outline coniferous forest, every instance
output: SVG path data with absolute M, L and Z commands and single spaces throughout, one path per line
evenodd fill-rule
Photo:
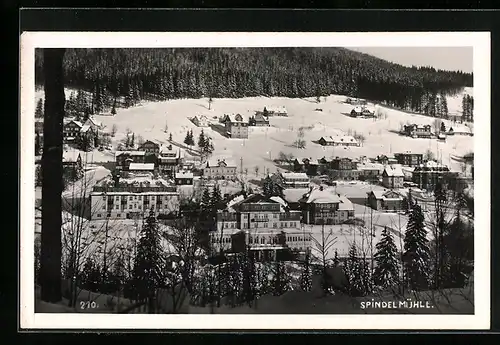
M 401 109 L 434 116 L 438 115 L 435 110 L 439 105 L 432 106 L 432 101 L 460 91 L 463 87 L 472 86 L 473 75 L 468 73 L 444 71 L 428 67 L 405 67 L 365 54 L 342 48 L 169 48 L 161 49 L 137 48 L 100 49 L 68 49 L 64 58 L 65 87 L 86 90 L 92 94 L 92 113 L 119 105 L 127 107 L 133 105 L 142 99 L 159 100 L 208 97 L 219 98 L 236 98 L 258 96 L 299 97 L 315 97 L 337 94 L 368 99 Z M 41 52 L 36 50 L 36 82 L 39 86 L 43 81 L 42 65 L 43 59 Z

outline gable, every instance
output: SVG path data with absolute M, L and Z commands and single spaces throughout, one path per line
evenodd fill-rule
M 241 115 L 240 114 L 236 114 L 235 116 L 235 120 L 238 121 L 243 121 L 243 119 Z
M 382 195 L 386 198 L 399 198 L 400 196 L 399 194 L 393 191 L 389 191 L 383 194 L 385 195 Z

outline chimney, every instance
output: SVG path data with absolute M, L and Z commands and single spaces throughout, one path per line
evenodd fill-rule
M 172 150 L 172 146 L 171 143 L 168 147 L 169 150 Z

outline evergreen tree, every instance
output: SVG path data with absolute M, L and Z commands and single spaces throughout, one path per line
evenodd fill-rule
M 214 147 L 212 141 L 210 137 L 205 137 L 204 141 L 204 145 L 202 149 L 202 152 L 206 155 L 210 155 L 214 151 Z
M 202 209 L 210 209 L 212 205 L 212 198 L 210 192 L 207 188 L 205 188 L 202 195 L 201 204 Z
M 404 240 L 404 252 L 403 257 L 404 261 L 403 265 L 405 281 L 408 286 L 414 290 L 419 290 L 428 288 L 429 279 L 430 257 L 430 252 L 427 237 L 427 232 L 424 226 L 424 216 L 422 211 L 420 205 L 414 205 L 410 214 Z
M 75 93 L 72 91 L 70 94 L 70 95 L 69 99 L 66 100 L 65 105 L 65 116 L 72 117 L 76 117 L 76 102 Z
M 446 127 L 444 123 L 445 122 L 441 122 L 440 131 L 443 133 L 447 132 L 446 131 Z
M 390 231 L 388 231 L 387 227 L 384 227 L 380 241 L 376 245 L 376 252 L 374 255 L 376 265 L 373 278 L 376 285 L 385 288 L 395 288 L 399 282 L 399 268 L 398 259 L 399 255 L 392 235 Z
M 312 274 L 310 262 L 310 254 L 306 253 L 300 278 L 300 287 L 302 291 L 310 291 L 312 286 Z
M 40 98 L 37 103 L 35 111 L 35 118 L 43 118 L 44 116 L 44 107 L 42 98 Z
M 101 285 L 101 274 L 99 265 L 90 257 L 87 257 L 85 261 L 83 269 L 80 274 L 80 278 L 79 281 L 81 285 L 81 288 L 94 292 L 98 292 L 99 288 Z
M 273 196 L 273 184 L 274 184 L 270 176 L 265 176 L 267 177 L 263 180 L 262 189 L 263 195 L 269 198 L 269 197 Z
M 205 137 L 203 129 L 202 129 L 199 136 L 198 141 L 198 147 L 203 150 L 205 147 Z
M 333 262 L 334 267 L 338 267 L 340 263 L 340 260 L 338 255 L 338 251 L 336 250 L 335 250 Z
M 164 260 L 163 251 L 161 243 L 161 233 L 159 230 L 157 220 L 153 209 L 151 209 L 140 232 L 140 237 L 138 242 L 134 268 L 134 275 L 135 287 L 139 298 L 148 298 L 148 304 L 149 312 L 153 313 L 155 309 L 155 304 L 154 297 L 158 288 L 162 286 L 163 282 L 163 274 Z
M 210 97 L 208 101 L 209 106 L 208 109 L 209 110 L 211 110 L 211 105 L 213 102 L 212 97 Z
M 272 288 L 272 292 L 274 296 L 279 296 L 290 290 L 290 277 L 283 262 L 279 261 L 276 261 L 273 266 L 274 266 L 274 272 L 271 284 Z
M 188 129 L 188 133 L 187 131 L 184 141 L 184 144 L 189 145 L 190 145 L 190 132 Z
M 171 131 L 169 134 L 169 139 L 167 140 L 172 141 L 173 140 Z
M 193 146 L 195 145 L 195 144 L 193 131 L 191 130 L 190 129 L 189 140 L 190 144 L 188 145 Z
M 79 153 L 77 160 L 76 169 L 76 179 L 80 179 L 83 178 L 84 174 L 84 170 L 81 156 Z
M 216 185 L 213 188 L 211 198 L 211 205 L 213 209 L 214 210 L 218 210 L 223 208 L 223 199 L 220 188 L 218 184 L 214 184 Z
M 135 135 L 133 132 L 131 138 L 130 143 L 130 147 L 133 148 L 135 147 Z
M 444 92 L 441 91 L 440 96 L 440 108 L 441 114 L 440 114 L 442 118 L 448 118 L 448 109 L 447 98 Z
M 116 115 L 117 111 L 116 113 L 116 99 L 115 99 L 112 106 L 111 113 L 112 115 Z

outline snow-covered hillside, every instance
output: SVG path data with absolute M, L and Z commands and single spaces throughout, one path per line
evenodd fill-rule
M 236 99 L 215 99 L 208 111 L 208 99 L 182 99 L 160 102 L 144 102 L 137 106 L 126 109 L 118 107 L 116 116 L 94 116 L 109 129 L 115 124 L 118 131 L 114 138 L 115 142 L 124 138 L 127 128 L 143 138 L 167 142 L 168 134 L 172 132 L 173 140 L 182 143 L 188 129 L 192 129 L 196 138 L 202 129 L 197 127 L 189 119 L 196 115 L 205 115 L 215 124 L 224 113 L 240 113 L 247 117 L 253 115 L 255 110 L 262 110 L 264 106 L 284 106 L 288 109 L 289 117 L 270 117 L 271 127 L 263 128 L 250 127 L 249 139 L 229 139 L 209 128 L 203 128 L 204 132 L 213 138 L 215 149 L 214 156 L 220 155 L 232 157 L 239 165 L 242 159 L 243 167 L 253 172 L 258 165 L 261 173 L 269 169 L 272 173 L 276 168 L 271 160 L 278 157 L 279 152 L 291 153 L 295 156 L 316 158 L 337 156 L 356 157 L 363 155 L 372 157 L 383 154 L 389 155 L 394 153 L 407 151 L 424 153 L 429 149 L 452 169 L 460 170 L 460 163 L 451 159 L 452 154 L 458 156 L 474 150 L 474 137 L 464 136 L 450 136 L 445 143 L 432 139 L 414 139 L 398 135 L 395 131 L 399 131 L 402 125 L 408 123 L 428 124 L 433 125 L 434 118 L 404 112 L 377 106 L 385 116 L 378 120 L 353 118 L 345 115 L 351 111 L 352 107 L 342 102 L 346 97 L 333 95 L 323 99 L 318 105 L 314 98 L 301 99 L 260 97 Z M 321 136 L 354 132 L 363 134 L 366 139 L 361 147 L 324 147 L 315 143 Z M 472 88 L 465 88 L 462 93 L 448 99 L 449 113 L 460 113 L 463 93 L 472 93 Z M 305 135 L 306 149 L 298 149 L 293 146 L 299 127 L 306 127 Z M 36 93 L 37 97 L 43 97 L 43 89 Z M 447 127 L 454 124 L 445 120 Z M 165 122 L 168 126 L 168 133 L 165 133 Z M 108 157 L 102 157 L 103 160 L 113 160 Z M 70 94 L 71 90 L 66 90 L 66 95 Z M 319 107 L 323 111 L 314 111 Z M 97 161 L 95 155 L 92 160 Z

